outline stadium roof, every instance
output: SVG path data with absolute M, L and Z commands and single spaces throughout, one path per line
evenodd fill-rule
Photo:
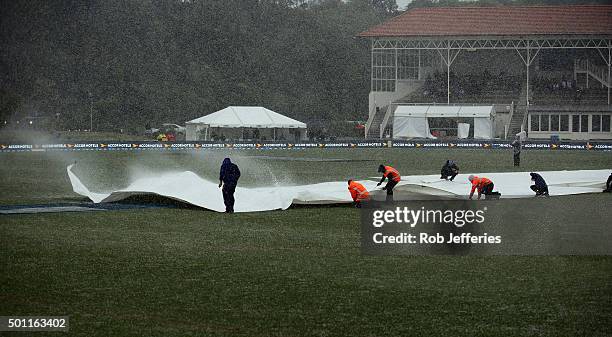
M 512 36 L 537 35 L 612 35 L 612 5 L 565 5 L 563 6 L 506 6 L 484 7 L 453 7 L 417 8 L 409 10 L 397 16 L 358 35 L 362 37 L 412 37 L 435 36 L 497 36 L 501 35 Z

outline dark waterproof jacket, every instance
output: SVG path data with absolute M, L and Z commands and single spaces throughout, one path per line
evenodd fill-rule
M 459 169 L 455 162 L 450 160 L 447 160 L 445 164 L 442 168 L 441 171 L 441 175 L 444 176 L 452 176 L 456 171 L 457 173 Z
M 534 182 L 535 186 L 539 188 L 544 188 L 548 186 L 542 176 L 536 173 L 530 173 L 531 177 Z
M 517 139 L 512 142 L 511 145 L 513 148 L 513 153 L 516 154 L 520 154 L 521 152 L 522 147 L 522 143 L 521 141 Z
M 237 165 L 231 162 L 229 158 L 225 158 L 220 169 L 220 175 L 219 180 L 228 185 L 236 185 L 240 177 L 240 171 Z

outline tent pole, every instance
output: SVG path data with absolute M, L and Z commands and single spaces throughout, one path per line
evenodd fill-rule
M 273 140 L 276 140 L 276 131 L 275 133 L 276 130 L 277 129 L 273 128 Z

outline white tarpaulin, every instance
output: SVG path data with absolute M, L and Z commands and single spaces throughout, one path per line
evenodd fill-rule
M 154 177 L 137 179 L 124 189 L 102 193 L 90 191 L 72 171 L 73 164 L 67 170 L 74 192 L 87 197 L 96 203 L 118 201 L 133 195 L 159 195 L 215 211 L 224 212 L 224 206 L 221 191 L 216 183 L 202 178 L 192 172 L 169 173 Z M 254 188 L 238 187 L 235 194 L 236 201 L 235 208 L 236 212 L 250 212 L 286 209 L 292 204 L 324 204 L 347 203 L 352 202 L 346 181 L 294 186 L 275 186 Z M 460 174 L 452 181 L 441 180 L 437 175 L 410 176 L 404 177 L 394 190 L 395 200 L 415 200 L 436 198 L 451 199 L 464 199 L 468 196 L 471 184 L 467 181 L 468 174 Z M 539 172 L 547 182 L 551 196 L 587 193 L 600 193 L 611 170 L 582 170 L 580 171 L 549 171 Z M 531 184 L 529 172 L 508 172 L 506 173 L 484 173 L 475 175 L 487 177 L 494 182 L 496 190 L 502 193 L 502 198 L 522 198 L 535 196 L 529 187 Z M 375 199 L 384 199 L 385 192 L 376 187 L 376 181 L 361 181 Z
M 492 116 L 494 115 L 493 106 L 456 106 L 434 105 L 408 105 L 397 107 L 394 113 L 393 126 L 393 138 L 435 138 L 430 133 L 428 118 L 474 118 L 474 138 L 489 139 L 493 139 Z
M 428 107 L 426 106 L 411 106 L 412 109 L 403 109 L 405 106 L 398 106 L 394 113 L 393 128 L 393 138 L 435 138 L 430 132 L 426 114 Z
M 433 139 L 437 138 L 430 134 L 429 125 L 426 117 L 395 117 L 393 127 L 393 132 L 394 138 L 428 138 Z
M 492 122 L 490 118 L 474 118 L 474 138 L 477 139 L 492 139 L 493 135 Z

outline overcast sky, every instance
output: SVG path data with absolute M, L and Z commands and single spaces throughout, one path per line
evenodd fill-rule
M 396 0 L 396 2 L 398 6 L 399 9 L 404 9 L 404 7 L 412 0 Z

